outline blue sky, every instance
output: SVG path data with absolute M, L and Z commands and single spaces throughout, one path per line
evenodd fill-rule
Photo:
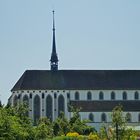
M 55 9 L 56 31 L 57 52 L 59 59 L 59 69 L 140 69 L 140 0 L 68 0 L 1 0 L 0 3 L 0 62 L 1 66 L 0 73 L 0 97 L 3 103 L 6 103 L 8 98 L 11 94 L 10 91 L 11 89 L 26 69 L 50 69 L 49 58 L 50 60 L 52 41 L 52 10 Z

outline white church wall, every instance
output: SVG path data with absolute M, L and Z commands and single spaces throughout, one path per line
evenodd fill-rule
M 134 95 L 136 91 L 134 90 L 70 90 L 71 98 L 71 100 L 75 100 L 75 93 L 78 92 L 80 97 L 79 96 L 79 100 L 87 100 L 87 93 L 90 92 L 91 92 L 92 96 L 92 100 L 99 100 L 99 93 L 102 92 L 103 92 L 104 96 L 104 99 L 102 100 L 111 100 L 111 92 L 114 92 L 115 94 L 115 100 L 123 100 L 123 92 L 126 92 L 127 96 L 127 100 L 135 100 L 134 97 Z M 139 93 L 140 91 L 138 91 L 139 96 L 140 98 L 140 93 Z
M 69 100 L 75 100 L 75 93 L 78 92 L 79 92 L 79 100 L 87 100 L 87 93 L 90 92 L 91 92 L 92 96 L 91 97 L 92 99 L 90 100 L 94 100 L 98 101 L 99 99 L 99 93 L 102 91 L 104 95 L 104 99 L 102 100 L 111 100 L 111 92 L 113 91 L 115 94 L 115 100 L 123 100 L 123 92 L 125 91 L 127 94 L 127 100 L 135 100 L 135 94 L 136 90 L 46 90 L 28 90 L 30 91 L 25 90 L 23 91 L 16 91 L 12 93 L 12 97 L 10 98 L 13 106 L 14 104 L 14 97 L 19 95 L 20 93 L 20 100 L 23 101 L 23 97 L 26 95 L 28 96 L 29 100 L 29 115 L 33 120 L 34 104 L 34 97 L 39 94 L 41 106 L 40 107 L 40 116 L 42 117 L 46 116 L 46 99 L 49 94 L 52 98 L 53 106 L 53 120 L 55 120 L 57 118 L 58 114 L 58 97 L 62 94 L 65 100 L 65 114 L 66 118 L 70 119 L 73 115 L 71 112 L 68 112 L 68 108 L 67 103 L 68 105 Z M 94 123 L 91 124 L 93 124 L 97 127 L 98 127 L 102 124 L 101 121 L 101 114 L 104 113 L 105 113 L 107 118 L 107 122 L 111 122 L 111 112 L 80 112 L 81 119 L 89 119 L 89 114 L 92 113 L 93 113 L 94 117 Z M 132 117 L 132 123 L 134 123 L 138 122 L 138 117 L 140 113 L 140 112 L 124 112 L 125 116 L 127 114 L 125 113 L 130 113 Z M 68 92 L 70 94 L 70 98 L 68 100 L 68 95 L 67 97 Z M 57 98 L 55 100 L 54 95 L 55 93 L 57 96 Z M 44 99 L 42 99 L 42 93 L 44 93 Z M 138 93 L 140 98 L 140 91 L 137 90 Z M 32 94 L 32 98 L 30 98 L 30 94 Z
M 112 121 L 111 116 L 111 112 L 79 112 L 81 113 L 79 113 L 82 119 L 89 119 L 89 114 L 92 113 L 94 116 L 94 122 L 102 122 L 101 119 L 101 115 L 104 113 L 105 113 L 107 118 L 107 122 L 111 122 Z M 130 113 L 131 115 L 131 122 L 138 122 L 138 117 L 140 113 L 140 112 L 128 112 L 124 112 L 124 117 L 125 117 L 127 113 Z

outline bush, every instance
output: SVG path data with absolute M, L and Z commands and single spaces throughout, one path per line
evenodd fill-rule
M 52 139 L 54 140 L 75 140 L 75 138 L 67 136 L 60 136 L 58 137 Z M 47 138 L 47 140 L 48 140 L 48 139 Z
M 76 132 L 69 132 L 69 134 L 68 132 L 66 136 L 73 137 L 78 137 L 80 135 Z
M 88 135 L 88 140 L 99 140 L 99 138 L 97 134 L 94 134 L 90 133 L 89 137 Z

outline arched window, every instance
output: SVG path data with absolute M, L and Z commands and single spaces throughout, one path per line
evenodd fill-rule
M 128 113 L 127 112 L 126 117 L 127 122 L 131 122 L 132 120 L 131 121 L 132 118 L 130 113 Z
M 92 95 L 91 92 L 88 92 L 87 95 L 87 100 L 91 100 L 92 99 Z
M 24 95 L 23 98 L 23 104 L 24 102 L 27 106 L 28 108 L 29 106 L 29 99 L 27 95 Z M 29 111 L 27 111 L 25 115 L 28 116 L 29 116 Z
M 139 112 L 138 118 L 138 122 L 140 122 L 140 114 Z
M 106 114 L 104 113 L 102 113 L 101 118 L 101 122 L 107 122 Z
M 134 99 L 135 97 L 135 100 L 138 100 L 139 98 L 139 94 L 136 90 L 134 97 L 135 95 Z
M 115 100 L 115 92 L 111 92 L 111 100 Z
M 65 101 L 63 95 L 59 95 L 58 100 L 58 116 L 60 116 L 61 112 L 65 113 Z
M 104 99 L 104 95 L 103 92 L 100 92 L 99 95 L 99 99 L 102 100 Z
M 40 99 L 39 95 L 35 95 L 33 104 L 34 112 L 33 110 L 34 118 L 34 123 L 37 124 L 38 119 L 39 121 L 40 115 Z
M 75 95 L 75 100 L 79 100 L 79 92 L 76 92 Z
M 89 115 L 89 120 L 92 122 L 94 122 L 94 116 L 91 112 Z
M 123 92 L 123 100 L 127 100 L 127 93 L 125 92 Z
M 28 107 L 29 105 L 29 99 L 27 95 L 24 95 L 23 97 L 23 101 Z
M 49 118 L 52 122 L 53 118 L 53 103 L 52 98 L 49 94 L 46 99 L 46 114 L 47 118 Z
M 13 105 L 16 106 L 17 106 L 18 100 L 18 96 L 16 94 L 13 99 Z

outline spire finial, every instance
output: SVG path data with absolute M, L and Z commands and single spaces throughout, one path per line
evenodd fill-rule
M 51 60 L 50 58 L 51 64 L 51 70 L 56 71 L 54 70 L 58 70 L 58 59 L 56 51 L 56 47 L 55 38 L 55 23 L 54 12 L 55 12 L 53 9 L 52 13 L 53 11 L 53 38 L 52 49 Z
M 55 30 L 55 19 L 54 15 L 55 11 L 53 9 L 52 13 L 53 11 L 53 30 Z

